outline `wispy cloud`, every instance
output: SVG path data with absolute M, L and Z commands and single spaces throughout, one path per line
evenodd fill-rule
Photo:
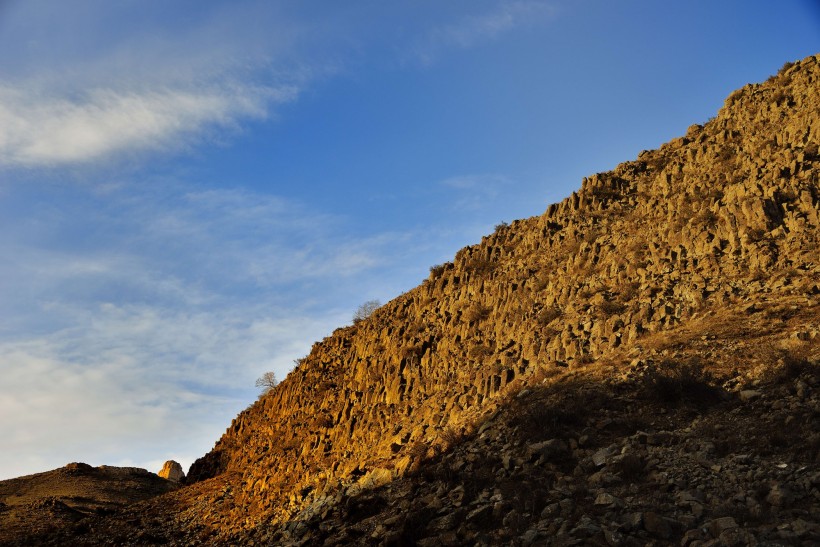
M 280 103 L 294 99 L 299 91 L 293 85 L 277 89 L 246 89 L 239 87 L 192 89 L 127 90 L 91 89 L 79 97 L 64 97 L 49 91 L 41 93 L 23 86 L 16 88 L 0 86 L 0 165 L 15 166 L 45 166 L 88 162 L 108 158 L 116 154 L 155 150 L 174 150 L 200 139 L 209 128 L 231 126 L 241 119 L 266 117 L 270 104 Z
M 521 27 L 536 25 L 552 20 L 559 12 L 553 2 L 533 0 L 502 1 L 490 11 L 466 16 L 453 23 L 434 28 L 415 48 L 415 53 L 421 62 L 427 64 L 433 62 L 442 52 L 452 48 L 467 49 L 492 40 Z
M 17 53 L 0 57 L 0 168 L 5 176 L 0 187 L 0 371 L 0 415 L 17 417 L 0 421 L 0 478 L 56 467 L 76 458 L 94 463 L 149 465 L 171 456 L 186 464 L 209 449 L 233 416 L 256 396 L 252 380 L 268 369 L 282 377 L 313 343 L 349 320 L 356 305 L 372 297 L 387 300 L 426 277 L 426 265 L 446 259 L 465 242 L 462 230 L 424 228 L 359 235 L 355 220 L 320 212 L 303 202 L 264 193 L 289 181 L 275 181 L 260 191 L 181 182 L 171 174 L 160 180 L 147 169 L 106 180 L 96 171 L 81 184 L 60 184 L 64 174 L 145 154 L 176 152 L 241 131 L 248 121 L 275 118 L 279 106 L 294 99 L 335 68 L 312 61 L 306 50 L 331 59 L 327 36 L 301 49 L 299 20 L 314 23 L 312 8 L 297 8 L 296 22 L 269 6 L 298 5 L 251 0 L 227 3 L 168 3 L 120 2 L 114 11 L 106 0 L 72 2 L 13 2 L 0 21 L 0 50 Z M 441 26 L 427 35 L 421 51 L 431 59 L 446 48 L 469 48 L 551 15 L 547 3 L 503 1 L 496 9 Z M 461 209 L 480 208 L 500 192 L 508 178 L 491 174 L 450 178 L 440 185 Z M 413 25 L 413 36 L 429 26 L 427 17 Z M 42 184 L 23 184 L 28 177 Z
M 259 120 L 275 115 L 277 105 L 294 100 L 309 82 L 329 69 L 302 56 L 297 45 L 302 26 L 296 21 L 279 16 L 277 8 L 269 3 L 252 0 L 243 3 L 196 5 L 196 15 L 179 13 L 177 9 L 135 2 L 120 2 L 116 8 L 98 0 L 86 0 L 70 7 L 51 2 L 13 2 L 0 21 L 0 49 L 15 52 L 0 60 L 0 167 L 57 167 L 90 164 L 146 152 L 177 152 L 207 140 L 219 141 L 225 129 L 234 131 L 250 120 Z
M 37 208 L 51 211 L 47 223 L 28 224 L 19 220 L 33 216 L 22 203 L 14 215 L 0 217 L 0 300 L 4 305 L 0 323 L 0 415 L 19 418 L 0 421 L 5 450 L 0 455 L 0 478 L 52 468 L 76 459 L 108 464 L 131 463 L 142 466 L 172 456 L 186 465 L 209 449 L 233 416 L 254 398 L 253 380 L 268 369 L 284 378 L 295 358 L 305 355 L 312 343 L 349 321 L 356 304 L 378 294 L 362 293 L 362 287 L 384 289 L 379 271 L 409 251 L 405 234 L 379 234 L 358 238 L 343 234 L 345 219 L 316 212 L 298 202 L 239 189 L 201 191 L 189 185 L 165 181 L 110 187 L 101 202 L 93 191 L 72 190 L 72 208 L 61 209 L 62 195 L 43 197 Z M 24 189 L 9 189 L 10 201 Z M 20 462 L 15 454 L 36 454 Z
M 23 340 L 0 343 L 0 364 L 4 378 L 0 394 L 0 414 L 11 418 L 0 423 L 5 448 L 0 455 L 0 478 L 53 468 L 75 460 L 97 464 L 123 464 L 125 458 L 140 466 L 149 466 L 148 462 L 174 458 L 186 465 L 207 451 L 232 417 L 254 397 L 249 388 L 258 372 L 281 368 L 281 362 L 298 345 L 310 342 L 304 338 L 327 326 L 300 317 L 259 319 L 243 324 L 244 316 L 231 309 L 191 315 L 148 306 L 108 306 L 75 317 L 76 327 Z
M 513 183 L 512 179 L 506 175 L 498 174 L 472 174 L 455 176 L 440 181 L 441 186 L 455 191 L 456 195 L 451 204 L 452 209 L 463 211 L 473 211 L 496 205 L 494 201 L 501 193 L 504 187 Z

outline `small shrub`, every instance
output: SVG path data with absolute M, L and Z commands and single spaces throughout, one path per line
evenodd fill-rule
M 322 414 L 314 418 L 312 423 L 311 430 L 315 430 L 320 428 L 324 429 L 328 429 L 333 427 L 336 424 L 331 416 L 326 414 Z
M 577 358 L 576 362 L 581 365 L 588 364 L 595 362 L 595 360 L 590 353 L 583 353 Z
M 422 346 L 419 344 L 412 344 L 402 347 L 399 353 L 401 359 L 405 360 L 410 363 L 416 363 L 419 361 L 422 354 Z
M 421 319 L 416 319 L 408 324 L 407 333 L 413 335 L 422 333 L 427 329 L 427 324 Z
M 501 221 L 500 223 L 496 224 L 494 228 L 496 232 L 504 229 L 508 227 L 510 225 L 505 221 Z
M 772 97 L 772 101 L 778 105 L 789 102 L 791 100 L 791 96 L 783 89 L 778 89 Z
M 446 268 L 446 264 L 437 264 L 430 267 L 430 274 L 432 279 L 437 279 L 441 277 L 444 272 Z
M 428 446 L 425 442 L 421 441 L 417 441 L 411 445 L 408 451 L 408 454 L 412 460 L 417 461 L 421 461 L 426 459 L 428 452 Z
M 546 272 L 542 272 L 536 277 L 532 286 L 533 291 L 537 292 L 541 292 L 546 289 L 549 282 L 549 274 Z
M 451 449 L 461 443 L 464 438 L 461 432 L 452 427 L 448 426 L 441 432 L 440 438 L 444 445 L 444 449 L 447 450 Z
M 464 317 L 467 322 L 472 323 L 480 322 L 489 317 L 492 308 L 476 303 L 468 308 L 465 313 Z
M 719 188 L 712 188 L 708 190 L 707 197 L 713 202 L 717 202 L 723 199 L 725 194 L 723 190 Z
M 669 404 L 678 404 L 682 402 L 690 402 L 700 406 L 716 403 L 719 399 L 719 390 L 713 385 L 714 379 L 699 360 L 695 359 L 684 361 L 664 360 L 653 370 L 648 371 L 644 377 L 645 387 L 650 397 L 662 403 Z
M 726 105 L 732 105 L 740 99 L 743 94 L 743 89 L 737 89 L 730 94 L 727 98 L 725 102 Z M 687 131 L 687 135 L 691 132 Z M 695 126 L 698 127 L 700 126 Z
M 627 306 L 621 302 L 608 300 L 603 302 L 600 307 L 603 313 L 608 316 L 617 315 L 622 313 L 626 310 Z
M 265 373 L 255 381 L 255 386 L 263 389 L 262 394 L 266 393 L 275 387 L 278 383 L 275 373 L 271 371 Z
M 497 361 L 491 364 L 491 368 L 492 374 L 497 375 L 501 375 L 506 372 L 510 370 L 507 366 L 504 366 L 501 362 Z M 508 388 L 512 386 L 512 383 L 507 385 Z
M 539 384 L 560 374 L 560 369 L 557 367 L 551 367 L 539 366 L 532 375 L 529 380 L 532 385 Z
M 375 310 L 379 308 L 381 304 L 379 300 L 369 300 L 360 305 L 357 310 L 354 314 L 353 319 L 353 323 L 356 324 L 366 319 L 372 315 Z
M 735 161 L 736 153 L 735 148 L 731 145 L 728 144 L 723 146 L 720 150 L 717 155 L 716 160 L 721 163 L 727 163 Z
M 624 302 L 629 302 L 635 299 L 640 289 L 640 282 L 631 282 L 623 286 L 620 293 L 620 299 Z
M 590 300 L 596 293 L 592 288 L 588 286 L 584 286 L 581 290 L 579 290 L 577 294 L 578 298 L 584 301 Z
M 766 230 L 761 228 L 756 228 L 758 229 L 753 229 L 748 233 L 748 237 L 751 242 L 759 242 L 763 240 L 767 234 Z
M 663 170 L 672 158 L 658 151 L 644 151 L 647 152 L 645 159 L 645 163 L 648 168 L 654 171 L 659 171 Z
M 708 228 L 713 228 L 717 226 L 718 218 L 717 214 L 709 209 L 706 209 L 696 216 L 696 222 L 704 225 Z
M 474 257 L 466 262 L 466 269 L 476 275 L 482 276 L 490 274 L 496 268 L 496 264 L 490 260 L 482 257 Z
M 596 186 L 591 191 L 592 195 L 601 200 L 606 201 L 620 198 L 621 192 L 616 188 L 605 186 Z
M 471 347 L 468 353 L 469 357 L 476 360 L 482 360 L 487 357 L 493 354 L 493 350 L 488 346 L 483 344 L 479 344 Z
M 582 237 L 584 241 L 590 244 L 594 243 L 602 236 L 602 231 L 596 228 L 591 228 L 584 233 Z
M 820 367 L 811 360 L 812 346 L 819 344 L 815 342 L 788 349 L 778 349 L 770 346 L 763 351 L 769 355 L 769 359 L 775 361 L 778 366 L 769 375 L 768 380 L 779 384 L 789 383 L 803 375 L 820 376 Z
M 563 315 L 563 310 L 559 306 L 555 305 L 546 308 L 540 311 L 536 317 L 536 320 L 540 325 L 545 326 L 551 323 Z

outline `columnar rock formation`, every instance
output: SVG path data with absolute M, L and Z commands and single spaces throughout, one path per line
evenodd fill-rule
M 445 264 L 434 266 L 423 284 L 385 304 L 369 317 L 320 341 L 284 380 L 236 418 L 212 450 L 189 469 L 188 486 L 138 507 L 139 516 L 101 522 L 81 542 L 103 545 L 115 531 L 123 542 L 213 543 L 444 545 L 505 543 L 643 545 L 650 541 L 690 544 L 743 544 L 760 537 L 820 542 L 820 488 L 818 414 L 820 319 L 820 55 L 787 66 L 763 84 L 748 85 L 730 95 L 716 117 L 655 150 L 584 180 L 579 190 L 538 216 L 504 225 Z M 804 434 L 770 443 L 768 437 L 789 428 Z M 730 431 L 732 424 L 744 424 L 751 434 Z
M 690 127 L 685 135 L 616 168 L 584 179 L 581 189 L 540 216 L 503 225 L 476 245 L 460 250 L 453 262 L 432 268 L 429 280 L 378 309 L 370 318 L 318 342 L 298 367 L 275 389 L 237 417 L 212 452 L 191 466 L 190 479 L 202 480 L 222 474 L 232 477 L 232 501 L 224 507 L 227 521 L 250 509 L 244 525 L 287 520 L 320 495 L 352 482 L 378 483 L 403 474 L 451 429 L 457 430 L 497 403 L 499 395 L 545 369 L 593 363 L 621 350 L 639 347 L 643 338 L 675 327 L 726 306 L 771 300 L 797 294 L 813 305 L 820 290 L 818 147 L 820 140 L 820 66 L 815 56 L 785 68 L 764 84 L 748 85 L 730 95 L 715 119 Z

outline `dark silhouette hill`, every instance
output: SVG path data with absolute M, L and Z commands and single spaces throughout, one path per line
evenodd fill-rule
M 460 250 L 451 263 L 434 266 L 427 281 L 316 344 L 286 379 L 237 417 L 213 449 L 190 467 L 187 486 L 115 514 L 36 538 L 41 544 L 388 545 L 678 545 L 817 544 L 820 540 L 820 192 L 820 56 L 785 65 L 775 77 L 732 92 L 716 117 L 653 151 L 584 180 L 579 190 L 541 215 L 500 226 L 478 244 Z

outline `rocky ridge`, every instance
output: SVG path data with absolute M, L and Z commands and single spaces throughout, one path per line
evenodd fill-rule
M 65 528 L 88 531 L 88 524 L 82 523 L 84 519 L 111 514 L 132 503 L 152 498 L 175 489 L 176 485 L 141 468 L 104 466 L 94 467 L 84 463 L 70 463 L 63 468 L 8 480 L 0 481 L 0 545 L 30 536 L 36 536 Z
M 819 276 L 817 150 L 820 134 L 817 59 L 790 66 L 766 84 L 748 86 L 732 94 L 716 118 L 703 126 L 692 126 L 686 135 L 605 173 L 586 178 L 580 190 L 539 217 L 514 222 L 458 253 L 453 263 L 434 268 L 425 284 L 385 305 L 365 322 L 340 330 L 315 346 L 308 357 L 276 390 L 237 418 L 210 455 L 191 467 L 191 478 L 207 478 L 221 471 L 242 474 L 236 507 L 252 507 L 252 513 L 286 520 L 307 501 L 338 480 L 401 475 L 412 463 L 414 445 L 434 446 L 448 427 L 458 429 L 494 404 L 495 399 L 543 368 L 588 365 L 619 349 L 633 347 L 648 334 L 667 330 L 724 306 L 745 305 L 799 293 L 808 305 L 816 305 Z M 736 363 L 749 373 L 756 363 Z M 808 323 L 806 336 L 816 336 L 816 328 Z M 287 482 L 265 470 L 290 477 Z
M 186 488 L 144 503 L 130 521 L 116 516 L 94 524 L 91 531 L 71 537 L 76 544 L 103 544 L 113 536 L 129 543 L 150 528 L 153 539 L 170 544 L 391 544 L 395 545 L 524 544 L 750 544 L 758 541 L 819 542 L 818 437 L 818 303 L 820 299 L 820 154 L 820 58 L 811 57 L 787 66 L 765 83 L 748 85 L 730 95 L 716 117 L 654 151 L 584 180 L 578 191 L 540 216 L 502 225 L 476 245 L 462 249 L 451 263 L 434 266 L 426 282 L 383 306 L 366 319 L 318 342 L 288 377 L 235 419 L 213 450 L 190 467 Z

